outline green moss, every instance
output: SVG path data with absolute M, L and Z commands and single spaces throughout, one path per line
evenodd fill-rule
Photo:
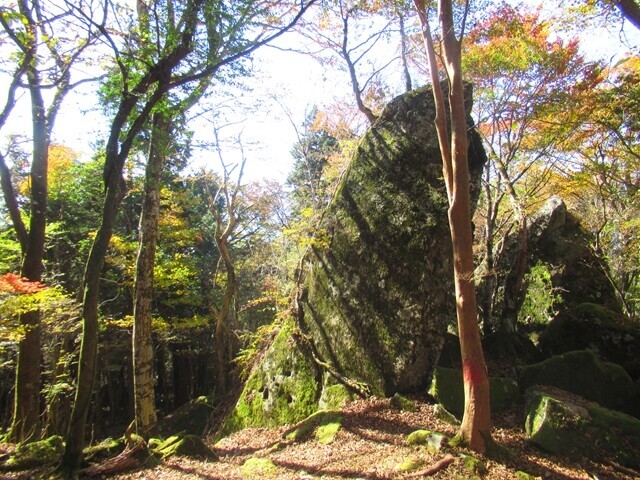
M 557 312 L 560 304 L 562 303 L 562 298 L 557 288 L 554 288 L 551 278 L 551 268 L 547 263 L 539 261 L 525 276 L 525 280 L 527 287 L 525 298 L 518 314 L 518 323 L 524 326 L 529 330 L 533 331 L 542 329 L 546 326 Z
M 321 410 L 314 413 L 305 419 L 287 433 L 286 434 L 286 438 L 290 440 L 299 441 L 306 439 L 315 431 L 320 427 L 333 424 L 341 425 L 342 421 L 342 413 L 337 410 Z M 327 433 L 330 434 L 331 429 L 336 427 L 331 427 Z
M 482 461 L 473 456 L 462 454 L 461 456 L 463 467 L 466 471 L 474 475 L 477 475 L 481 477 L 485 475 L 488 471 L 486 464 Z
M 92 462 L 98 462 L 107 458 L 113 457 L 121 453 L 125 447 L 125 441 L 124 436 L 120 438 L 116 439 L 107 438 L 98 444 L 88 447 L 83 450 L 83 454 L 85 461 Z
M 515 475 L 518 480 L 535 480 L 539 477 L 534 476 L 522 471 L 516 471 Z
M 243 477 L 273 477 L 276 475 L 277 471 L 276 465 L 270 460 L 266 458 L 257 458 L 253 457 L 246 460 L 241 469 Z
M 417 408 L 415 402 L 412 401 L 401 395 L 397 393 L 391 398 L 391 406 L 396 409 L 409 412 L 416 412 Z
M 532 442 L 547 451 L 558 454 L 587 456 L 596 460 L 600 450 L 606 451 L 624 465 L 634 468 L 639 466 L 640 460 L 632 453 L 640 448 L 640 420 L 624 413 L 609 410 L 595 403 L 584 400 L 578 405 L 565 399 L 558 397 L 558 393 L 551 393 L 539 387 L 532 387 L 527 392 L 525 429 Z
M 42 440 L 24 444 L 20 444 L 5 463 L 4 466 L 10 469 L 23 469 L 30 468 L 42 465 L 54 464 L 59 461 L 64 450 L 64 443 L 62 437 L 55 435 Z
M 434 413 L 435 417 L 451 425 L 456 427 L 460 425 L 460 421 L 452 414 L 441 404 L 436 404 L 434 408 Z
M 169 438 L 154 449 L 153 453 L 157 454 L 163 459 L 172 456 L 182 456 L 217 459 L 217 455 L 210 448 L 206 446 L 202 439 L 198 436 L 194 435 L 177 435 Z
M 339 384 L 324 386 L 319 403 L 319 407 L 322 409 L 337 409 L 344 405 L 347 402 L 353 400 L 353 395 L 345 385 Z
M 403 473 L 410 472 L 417 469 L 421 467 L 425 464 L 424 460 L 416 456 L 409 456 L 396 466 L 396 471 Z
M 307 417 L 317 410 L 320 393 L 319 375 L 314 363 L 304 354 L 294 338 L 296 330 L 292 319 L 286 319 L 260 365 L 252 372 L 234 409 L 226 419 L 221 430 L 221 435 L 226 435 L 243 428 L 260 426 L 271 427 L 295 423 Z
M 317 441 L 322 444 L 328 444 L 332 443 L 336 436 L 342 425 L 341 421 L 337 422 L 333 422 L 322 425 L 317 428 L 315 436 Z
M 635 387 L 632 380 L 622 367 L 608 362 L 600 362 L 591 351 L 571 351 L 536 364 L 517 368 L 518 382 L 520 389 L 524 391 L 533 385 L 550 385 L 576 394 L 609 408 L 627 411 L 635 409 Z

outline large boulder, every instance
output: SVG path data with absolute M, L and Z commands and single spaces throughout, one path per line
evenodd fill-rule
M 534 387 L 526 391 L 525 413 L 526 417 L 525 429 L 532 443 L 549 452 L 564 455 L 584 456 L 597 460 L 601 454 L 612 456 L 623 465 L 636 468 L 640 465 L 640 420 L 620 412 L 609 410 L 597 404 L 557 390 Z
M 552 357 L 536 364 L 516 368 L 519 386 L 522 392 L 535 385 L 546 385 L 556 387 L 583 397 L 608 408 L 623 411 L 632 414 L 636 413 L 637 392 L 632 380 L 623 368 L 616 364 L 599 361 L 591 351 L 575 351 Z
M 539 346 L 544 355 L 548 356 L 561 354 L 569 351 L 586 349 L 592 351 L 599 359 L 618 364 L 624 368 L 635 381 L 640 380 L 640 328 L 624 316 L 597 304 L 584 303 L 574 307 L 561 311 L 541 334 L 539 340 Z
M 462 374 L 461 370 L 442 367 L 438 366 L 434 372 L 432 382 L 428 393 L 433 396 L 437 402 L 456 417 L 461 420 L 464 412 L 464 387 Z M 520 401 L 521 396 L 517 382 L 513 379 L 501 377 L 489 377 L 491 411 L 497 413 L 507 410 L 512 407 Z
M 434 123 L 435 112 L 431 88 L 421 88 L 394 99 L 364 136 L 319 226 L 301 266 L 295 318 L 287 319 L 273 344 L 253 370 L 236 407 L 226 421 L 223 432 L 227 433 L 243 427 L 295 423 L 318 409 L 319 404 L 335 406 L 350 393 L 342 389 L 337 401 L 335 384 L 343 384 L 352 392 L 392 396 L 396 393 L 417 391 L 427 387 L 440 352 L 447 324 L 455 318 L 452 255 L 447 215 L 448 204 L 442 177 L 442 166 Z M 478 133 L 469 128 L 469 161 L 474 199 L 478 195 L 480 177 L 486 158 Z
M 447 214 L 448 203 L 442 179 L 442 165 L 434 122 L 435 112 L 431 89 L 424 88 L 400 96 L 390 103 L 376 122 L 363 138 L 331 205 L 325 213 L 320 229 L 322 241 L 313 244 L 303 263 L 302 288 L 299 300 L 301 329 L 312 338 L 319 356 L 343 374 L 369 384 L 374 393 L 387 395 L 420 390 L 427 386 L 439 355 L 447 323 L 456 317 L 453 299 L 452 254 Z M 477 194 L 480 175 L 486 158 L 479 136 L 470 128 L 469 157 L 473 193 Z

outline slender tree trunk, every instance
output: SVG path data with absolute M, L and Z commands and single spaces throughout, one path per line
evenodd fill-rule
M 146 436 L 151 432 L 157 422 L 154 387 L 152 332 L 152 303 L 154 268 L 158 229 L 160 198 L 160 177 L 165 161 L 171 121 L 159 112 L 153 115 L 153 122 L 145 179 L 143 204 L 140 221 L 140 237 L 136 268 L 134 308 L 133 345 L 134 394 L 136 430 L 139 435 Z
M 215 341 L 216 347 L 217 372 L 216 389 L 218 396 L 222 397 L 228 392 L 230 381 L 230 366 L 232 358 L 232 351 L 231 340 L 229 332 L 229 327 L 232 320 L 232 314 L 235 315 L 235 311 L 234 304 L 238 288 L 236 279 L 235 270 L 228 247 L 228 239 L 225 237 L 220 237 L 216 236 L 216 241 L 224 263 L 226 271 L 227 281 L 221 306 L 216 313 Z
M 493 202 L 491 197 L 490 178 L 490 164 L 488 161 L 485 170 L 485 179 L 484 184 L 486 203 L 487 201 L 484 231 L 484 247 L 485 251 L 482 270 L 483 276 L 481 282 L 480 301 L 480 313 L 484 335 L 488 335 L 492 332 L 493 296 L 496 280 L 495 265 L 495 260 L 493 252 L 494 246 L 494 215 Z
M 33 136 L 33 154 L 30 177 L 31 187 L 31 215 L 26 247 L 24 252 L 21 276 L 31 281 L 42 281 L 46 223 L 48 151 L 49 139 L 46 112 L 40 86 L 40 79 L 36 66 L 36 48 L 35 43 L 29 53 L 33 57 L 27 73 L 31 101 Z M 37 310 L 20 315 L 20 324 L 25 330 L 25 334 L 18 347 L 18 352 L 13 421 L 9 435 L 9 439 L 20 442 L 38 438 L 40 434 L 40 402 L 41 364 L 40 315 Z M 29 28 L 35 30 L 33 19 L 29 23 Z M 30 33 L 35 37 L 35 31 Z
M 67 434 L 65 451 L 62 458 L 61 467 L 65 475 L 73 477 L 80 467 L 84 445 L 86 422 L 92 395 L 96 369 L 98 338 L 98 311 L 100 278 L 103 267 L 117 212 L 122 196 L 119 183 L 122 167 L 118 166 L 115 172 L 112 171 L 107 185 L 103 210 L 102 222 L 93 243 L 86 266 L 83 285 L 84 292 L 82 313 L 83 321 L 82 340 L 81 344 L 76 395 Z
M 408 41 L 405 26 L 404 20 L 404 16 L 402 12 L 398 12 L 398 16 L 400 29 L 401 55 L 403 77 L 406 91 L 410 91 L 412 88 L 412 81 L 407 60 L 409 52 Z
M 473 244 L 471 223 L 467 131 L 467 114 L 465 110 L 461 60 L 461 42 L 455 35 L 451 0 L 439 0 L 438 7 L 440 25 L 443 36 L 443 59 L 449 84 L 449 112 L 450 134 L 448 129 L 444 96 L 439 78 L 435 52 L 424 1 L 414 0 L 420 18 L 430 66 L 432 85 L 436 107 L 436 125 L 443 163 L 443 173 L 450 205 L 448 213 L 454 260 L 454 277 L 458 326 L 461 349 L 465 398 L 465 406 L 463 418 L 457 437 L 475 451 L 485 452 L 489 442 L 491 428 L 488 378 L 480 338 L 474 280 Z
M 494 162 L 508 194 L 517 222 L 517 240 L 516 247 L 509 271 L 506 276 L 504 287 L 504 303 L 499 327 L 501 331 L 515 332 L 518 313 L 524 299 L 524 278 L 527 268 L 528 242 L 528 236 L 527 215 L 521 203 L 518 195 L 508 173 L 505 163 L 498 156 L 494 156 Z

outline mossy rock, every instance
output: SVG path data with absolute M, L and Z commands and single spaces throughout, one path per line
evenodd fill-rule
M 83 450 L 83 457 L 86 462 L 99 462 L 108 458 L 111 458 L 118 455 L 125 449 L 126 445 L 124 437 L 121 437 L 117 439 L 108 438 L 95 445 L 87 447 Z
M 591 351 L 584 350 L 571 352 L 552 357 L 536 364 L 516 368 L 519 386 L 522 392 L 535 385 L 548 385 L 562 389 L 598 403 L 605 407 L 634 414 L 636 410 L 637 393 L 633 381 L 622 367 L 612 363 L 599 361 Z
M 189 434 L 185 435 L 176 435 L 169 438 L 153 450 L 153 453 L 160 455 L 164 459 L 171 456 L 182 456 L 213 459 L 218 458 L 215 452 L 208 447 L 204 442 L 201 437 L 194 435 Z
M 417 412 L 417 407 L 415 402 L 411 400 L 400 394 L 397 393 L 391 398 L 390 403 L 393 408 L 398 410 L 410 412 Z
M 353 394 L 344 384 L 335 384 L 331 385 L 326 385 L 322 390 L 321 396 L 318 405 L 319 409 L 324 410 L 328 410 L 337 409 L 343 406 L 347 402 L 353 400 Z
M 274 427 L 299 422 L 318 410 L 318 403 L 321 393 L 321 382 L 322 374 L 309 354 L 295 338 L 296 329 L 293 318 L 287 318 L 261 361 L 254 369 L 248 379 L 234 409 L 226 419 L 221 430 L 221 435 L 226 435 L 248 427 Z
M 454 415 L 450 412 L 441 404 L 436 404 L 434 407 L 434 413 L 435 417 L 451 425 L 456 427 L 460 425 L 460 420 Z
M 583 303 L 576 307 L 564 310 L 559 313 L 540 336 L 539 344 L 542 351 L 546 356 L 557 355 L 576 350 L 591 350 L 599 359 L 618 364 L 624 368 L 634 380 L 640 379 L 640 328 L 624 316 L 601 305 L 590 303 Z
M 330 426 L 316 438 L 324 437 L 326 443 L 332 442 L 331 431 L 334 437 L 342 423 L 342 413 L 338 410 L 321 410 L 314 413 L 291 429 L 284 433 L 285 439 L 296 441 L 302 441 L 309 437 L 313 432 L 322 427 Z
M 593 402 L 565 395 L 557 391 L 551 391 L 538 387 L 533 387 L 526 392 L 525 415 L 526 413 L 525 429 L 532 443 L 551 453 L 575 456 L 585 456 L 597 461 L 600 453 L 611 455 L 622 464 L 634 468 L 640 467 L 640 420 L 620 412 L 607 409 Z
M 425 464 L 424 459 L 417 456 L 409 456 L 399 463 L 395 468 L 396 471 L 400 473 L 407 473 L 415 470 L 424 466 Z
M 464 411 L 464 388 L 462 374 L 459 370 L 441 367 L 437 367 L 434 373 L 432 383 L 429 392 L 446 410 L 454 415 L 458 418 L 462 418 Z M 500 412 L 510 408 L 520 400 L 520 392 L 518 388 L 518 384 L 512 379 L 497 377 L 490 377 L 489 379 L 491 408 L 493 412 Z
M 246 460 L 244 464 L 241 467 L 242 477 L 272 477 L 276 475 L 277 471 L 277 467 L 270 459 L 253 457 Z
M 302 262 L 301 329 L 312 338 L 319 356 L 343 375 L 370 385 L 373 394 L 382 396 L 420 391 L 426 388 L 440 352 L 447 324 L 455 318 L 451 249 L 447 215 L 448 203 L 442 177 L 442 163 L 434 124 L 435 110 L 431 88 L 424 88 L 409 92 L 393 100 L 363 137 L 330 205 L 326 211 L 310 250 Z M 477 196 L 480 175 L 486 158 L 480 139 L 475 130 L 469 129 L 469 159 L 473 194 Z
M 483 350 L 487 363 L 508 361 L 512 366 L 519 365 L 525 365 L 538 362 L 542 359 L 541 353 L 532 341 L 527 336 L 514 332 L 509 332 L 499 331 L 485 336 L 482 340 Z
M 408 445 L 417 445 L 426 446 L 429 451 L 438 452 L 442 450 L 447 446 L 450 439 L 447 435 L 429 430 L 421 429 L 410 433 L 407 437 L 405 441 Z
M 64 451 L 64 442 L 61 436 L 54 435 L 45 439 L 29 443 L 19 444 L 14 452 L 4 463 L 3 468 L 9 470 L 19 470 L 31 468 L 39 466 L 55 464 L 59 462 Z
M 488 471 L 486 464 L 481 460 L 471 455 L 461 454 L 462 465 L 464 469 L 472 475 L 482 477 L 486 475 Z

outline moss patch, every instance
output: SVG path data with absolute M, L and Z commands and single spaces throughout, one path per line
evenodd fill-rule
M 415 456 L 409 456 L 401 462 L 396 466 L 395 470 L 402 473 L 410 472 L 417 469 L 422 467 L 425 463 L 424 460 L 419 457 Z
M 207 446 L 199 436 L 191 435 L 177 435 L 169 438 L 155 448 L 153 452 L 161 456 L 163 459 L 174 455 L 179 456 L 197 457 L 201 458 L 216 459 L 219 457 Z
M 332 385 L 329 385 L 324 387 L 318 404 L 320 409 L 330 410 L 339 408 L 346 402 L 353 400 L 353 395 L 346 386 L 339 384 Z
M 446 447 L 450 439 L 448 436 L 441 433 L 428 430 L 418 430 L 409 434 L 406 439 L 406 443 L 409 445 L 417 445 L 426 446 L 429 451 L 436 452 L 440 451 Z
M 54 464 L 59 461 L 64 451 L 64 443 L 62 437 L 55 435 L 42 440 L 24 444 L 20 444 L 4 464 L 5 468 L 13 470 L 14 469 L 18 470 L 31 468 L 36 466 Z
M 321 410 L 312 414 L 286 433 L 285 436 L 288 440 L 299 441 L 306 439 L 315 431 L 321 427 L 328 427 L 325 431 L 316 434 L 316 438 L 320 439 L 320 437 L 325 438 L 328 444 L 333 440 L 332 435 L 332 430 L 334 437 L 340 427 L 342 422 L 342 412 L 335 410 Z
M 276 475 L 277 469 L 274 463 L 270 460 L 266 458 L 254 458 L 256 457 L 247 459 L 241 468 L 243 477 L 262 477 L 260 476 L 273 477 Z

